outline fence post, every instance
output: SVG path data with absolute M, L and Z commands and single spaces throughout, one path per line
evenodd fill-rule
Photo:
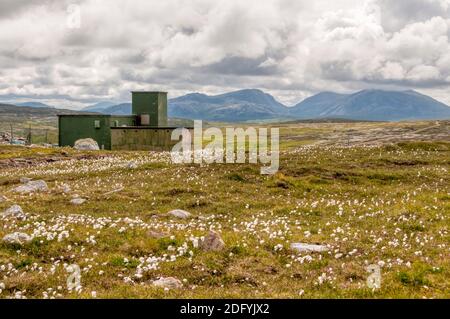
M 10 123 L 11 134 L 10 139 L 10 143 L 12 146 L 13 142 L 13 138 L 14 140 L 13 135 L 13 125 L 14 124 Z

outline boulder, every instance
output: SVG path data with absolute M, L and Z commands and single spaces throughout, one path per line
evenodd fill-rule
M 329 250 L 327 246 L 315 244 L 299 243 L 291 243 L 290 247 L 291 247 L 292 250 L 295 250 L 299 252 L 325 252 Z
M 158 287 L 171 289 L 175 289 L 182 288 L 183 285 L 182 285 L 181 281 L 173 277 L 168 277 L 164 278 L 164 277 L 159 278 L 159 279 L 152 282 L 153 285 Z
M 82 198 L 73 198 L 70 202 L 71 204 L 76 205 L 80 205 L 84 203 L 85 201 L 86 203 L 86 199 Z
M 30 181 L 25 184 L 19 186 L 12 190 L 15 192 L 22 193 L 29 193 L 43 191 L 48 191 L 48 187 L 45 181 L 41 180 L 38 180 L 34 181 Z
M 33 179 L 31 178 L 25 177 L 21 177 L 20 179 L 20 183 L 25 184 L 31 181 Z
M 225 248 L 225 244 L 224 242 L 218 233 L 214 231 L 210 231 L 209 233 L 199 244 L 200 249 L 204 250 L 205 251 L 219 251 Z
M 22 209 L 19 205 L 14 205 L 4 211 L 2 215 L 2 216 L 6 217 L 9 216 L 13 216 L 19 218 L 24 217 L 25 215 Z
M 19 232 L 15 232 L 4 236 L 3 238 L 3 242 L 10 244 L 20 244 L 20 245 L 31 242 L 32 241 L 32 237 L 24 233 Z
M 74 144 L 74 148 L 78 150 L 99 150 L 99 146 L 97 142 L 91 138 L 84 138 L 86 139 L 81 139 L 77 140 Z
M 186 219 L 190 217 L 191 215 L 190 213 L 184 210 L 179 209 L 175 209 L 168 212 L 168 215 L 170 215 L 174 217 L 182 219 Z

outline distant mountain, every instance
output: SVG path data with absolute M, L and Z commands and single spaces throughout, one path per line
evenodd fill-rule
M 198 119 L 217 121 L 241 121 L 282 117 L 286 117 L 288 113 L 288 108 L 275 100 L 272 96 L 256 89 L 247 89 L 213 96 L 197 93 L 188 94 L 168 101 L 168 117 L 173 118 Z M 122 115 L 131 114 L 131 103 L 123 103 L 105 108 L 99 111 L 106 114 Z
M 10 115 L 15 117 L 22 116 L 36 116 L 38 117 L 43 116 L 56 117 L 57 114 L 88 114 L 89 112 L 78 111 L 65 109 L 59 109 L 52 107 L 40 107 L 20 106 L 0 103 L 0 115 Z
M 288 108 L 275 100 L 272 96 L 256 89 L 248 89 L 212 96 L 196 93 L 190 94 L 169 100 L 169 108 L 168 113 L 169 117 L 173 117 L 219 121 L 243 121 L 261 119 L 266 119 L 284 117 L 288 114 Z
M 123 104 L 119 104 L 111 106 L 99 111 L 100 112 L 105 114 L 120 115 L 130 115 L 132 111 L 132 108 L 131 103 L 121 103 Z
M 116 104 L 115 103 L 107 101 L 103 101 L 103 102 L 96 103 L 92 105 L 90 105 L 82 109 L 84 111 L 96 112 L 100 112 L 107 108 L 112 106 Z
M 450 119 L 450 107 L 432 98 L 414 91 L 365 90 L 352 94 L 341 94 L 330 92 L 322 92 L 304 100 L 293 107 L 288 107 L 278 102 L 270 95 L 255 89 L 249 89 L 211 96 L 198 93 L 189 94 L 169 100 L 168 112 L 169 118 L 199 119 L 211 121 L 220 121 L 231 122 L 280 119 L 336 119 L 389 121 L 431 119 Z M 107 114 L 124 115 L 131 114 L 131 103 L 124 103 L 103 108 L 97 111 Z
M 402 120 L 435 119 L 446 119 L 450 118 L 450 107 L 430 97 L 411 90 L 403 91 L 364 90 L 353 94 L 339 94 L 327 92 L 317 94 L 303 101 L 290 109 L 290 114 L 292 117 L 305 119 L 318 118 L 340 118 L 362 120 L 395 121 Z
M 39 102 L 34 102 L 30 101 L 30 102 L 17 103 L 14 105 L 19 106 L 29 107 L 42 108 L 53 108 L 55 107 Z

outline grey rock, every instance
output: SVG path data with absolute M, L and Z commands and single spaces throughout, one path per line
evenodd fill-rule
M 225 244 L 224 242 L 218 233 L 214 231 L 210 231 L 209 233 L 199 244 L 200 249 L 204 250 L 205 251 L 219 251 L 225 248 Z
M 13 232 L 15 233 L 8 234 L 3 237 L 3 242 L 10 244 L 20 244 L 20 245 L 31 242 L 32 241 L 32 237 L 27 234 L 19 232 Z
M 48 187 L 45 181 L 41 180 L 37 180 L 35 181 L 30 181 L 23 185 L 21 185 L 13 189 L 14 192 L 23 193 L 29 193 L 43 191 L 48 191 Z
M 14 205 L 4 211 L 2 215 L 3 216 L 5 217 L 10 216 L 14 216 L 20 218 L 24 217 L 25 215 L 22 209 L 19 205 Z
M 71 190 L 70 186 L 69 186 L 66 184 L 62 184 L 59 188 L 61 192 L 65 193 L 66 194 L 71 192 Z
M 182 285 L 181 281 L 173 277 L 168 277 L 164 278 L 164 277 L 159 278 L 159 279 L 152 282 L 153 285 L 159 287 L 164 288 L 175 289 L 182 288 L 183 285 Z
M 191 215 L 190 213 L 184 210 L 179 209 L 175 209 L 168 212 L 168 215 L 182 219 L 186 219 L 190 217 Z
M 76 205 L 80 205 L 84 203 L 85 201 L 86 203 L 86 199 L 82 198 L 73 198 L 70 202 L 71 204 Z
M 328 247 L 327 247 L 323 245 L 312 244 L 302 243 L 291 243 L 291 245 L 290 246 L 292 250 L 295 250 L 299 252 L 325 252 L 329 250 Z
M 99 150 L 99 146 L 97 142 L 91 138 L 87 138 L 85 139 L 81 139 L 77 140 L 74 144 L 74 148 L 78 150 Z
M 21 177 L 20 179 L 20 183 L 26 184 L 27 183 L 31 181 L 33 179 L 31 178 L 25 177 Z
M 139 165 L 135 162 L 132 161 L 127 164 L 127 168 L 132 169 L 136 169 L 138 166 Z

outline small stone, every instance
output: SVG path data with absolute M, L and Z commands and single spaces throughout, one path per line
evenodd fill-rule
M 11 244 L 24 244 L 32 241 L 32 237 L 24 233 L 18 232 L 14 232 L 3 237 L 3 241 L 6 243 Z
M 132 169 L 136 169 L 138 166 L 136 162 L 132 161 L 127 164 L 127 168 Z
M 45 181 L 41 180 L 37 180 L 35 181 L 30 181 L 23 185 L 21 185 L 12 190 L 15 192 L 22 193 L 29 193 L 41 191 L 48 191 L 48 187 Z
M 149 230 L 147 233 L 148 236 L 152 238 L 159 239 L 169 237 L 169 235 L 163 232 L 153 231 L 155 230 Z
M 182 288 L 182 286 L 183 286 L 181 281 L 173 277 L 165 277 L 167 278 L 162 277 L 152 282 L 153 285 L 158 287 L 171 289 L 175 289 Z
M 74 142 L 74 149 L 81 150 L 98 150 L 100 149 L 98 143 L 94 140 L 92 138 L 88 138 L 84 139 L 80 139 Z
M 199 243 L 199 246 L 202 250 L 207 251 L 219 251 L 225 248 L 225 244 L 224 242 L 218 233 L 214 231 L 210 231 L 208 235 Z
M 66 184 L 62 184 L 59 189 L 60 189 L 60 191 L 66 194 L 71 192 L 71 190 L 70 186 L 69 186 Z
M 25 216 L 25 215 L 22 209 L 19 205 L 14 205 L 12 206 L 3 212 L 2 216 L 6 217 L 9 216 L 13 216 L 19 218 L 21 218 Z
M 7 201 L 7 198 L 5 196 L 1 195 L 0 196 L 0 203 Z
M 327 247 L 323 245 L 312 244 L 302 243 L 291 243 L 290 248 L 299 252 L 324 252 L 328 251 L 328 247 Z
M 85 201 L 86 203 L 86 199 L 77 197 L 78 198 L 73 198 L 70 202 L 71 204 L 76 205 L 80 205 L 84 203 Z
M 25 177 L 21 177 L 20 179 L 20 183 L 25 184 L 31 181 L 33 179 L 31 178 Z
M 174 217 L 180 218 L 182 219 L 186 219 L 190 217 L 191 215 L 190 213 L 184 210 L 179 209 L 175 209 L 168 212 L 168 214 Z

